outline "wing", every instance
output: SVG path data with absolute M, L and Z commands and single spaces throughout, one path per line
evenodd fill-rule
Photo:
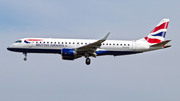
M 81 53 L 88 54 L 93 56 L 96 57 L 96 52 L 95 54 L 96 49 L 100 47 L 101 46 L 101 42 L 102 43 L 106 40 L 110 33 L 110 31 L 104 38 L 97 41 L 93 43 L 80 47 L 75 50 L 79 53 Z

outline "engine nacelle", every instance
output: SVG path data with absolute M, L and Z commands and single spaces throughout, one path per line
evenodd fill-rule
M 76 53 L 75 49 L 67 49 L 65 48 L 61 50 L 62 59 L 67 60 L 73 60 L 77 58 L 77 51 Z

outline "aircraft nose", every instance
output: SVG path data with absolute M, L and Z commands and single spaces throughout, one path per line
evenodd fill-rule
M 12 51 L 13 49 L 13 45 L 12 45 L 8 47 L 7 46 L 7 50 Z
M 7 50 L 11 51 L 12 49 L 13 48 L 7 47 Z

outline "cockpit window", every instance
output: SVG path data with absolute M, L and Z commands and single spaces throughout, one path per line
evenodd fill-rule
M 23 41 L 20 40 L 18 40 L 14 43 L 21 43 Z

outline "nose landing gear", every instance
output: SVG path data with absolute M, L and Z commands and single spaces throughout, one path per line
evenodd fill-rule
M 23 52 L 24 56 L 25 54 L 24 61 L 28 60 L 27 59 L 27 52 Z
M 25 57 L 24 60 L 25 61 L 28 59 Z

